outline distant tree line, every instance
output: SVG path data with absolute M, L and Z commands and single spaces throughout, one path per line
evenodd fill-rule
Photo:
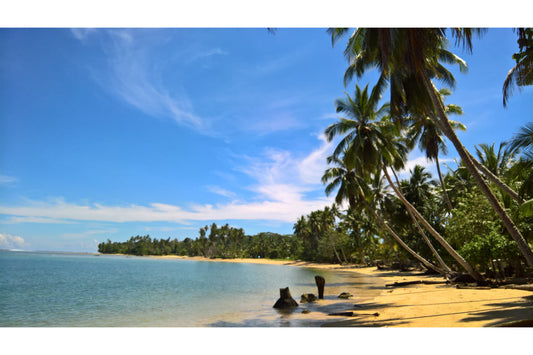
M 282 259 L 295 259 L 302 253 L 302 241 L 289 235 L 283 235 L 267 232 L 251 236 L 245 234 L 243 229 L 231 227 L 227 224 L 220 227 L 214 224 L 200 228 L 199 235 L 196 239 L 186 238 L 180 241 L 176 239 L 152 239 L 149 235 L 132 237 L 124 242 L 113 242 L 109 240 L 98 245 L 98 252 L 106 254 L 155 255 L 166 255 L 199 256 L 211 258 L 257 258 Z

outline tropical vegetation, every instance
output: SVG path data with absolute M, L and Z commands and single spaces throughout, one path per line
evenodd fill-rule
M 457 28 L 385 28 L 359 29 L 353 31 L 347 42 L 344 52 L 348 63 L 344 78 L 346 87 L 355 79 L 360 80 L 369 69 L 377 69 L 380 77 L 372 88 L 355 83 L 353 92 L 335 101 L 335 107 L 340 119 L 324 129 L 328 141 L 336 141 L 335 149 L 327 160 L 329 166 L 322 176 L 326 194 L 335 196 L 335 204 L 301 217 L 295 222 L 292 235 L 265 233 L 247 237 L 242 229 L 213 224 L 200 229 L 198 238 L 180 241 L 160 240 L 137 236 L 124 243 L 105 242 L 98 246 L 102 253 L 167 254 L 229 258 L 239 257 L 299 259 L 317 262 L 372 264 L 378 261 L 403 265 L 421 264 L 427 269 L 449 277 L 466 271 L 476 282 L 483 283 L 487 277 L 502 277 L 513 274 L 520 275 L 533 268 L 533 122 L 528 123 L 513 136 L 502 142 L 480 142 L 475 148 L 475 156 L 464 147 L 456 134 L 456 130 L 467 130 L 463 124 L 449 119 L 449 115 L 463 115 L 462 107 L 443 103 L 450 96 L 456 83 L 447 66 L 456 65 L 463 72 L 467 71 L 466 62 L 448 50 L 449 37 L 471 52 L 473 35 L 483 35 L 484 30 Z M 532 71 L 533 29 L 517 29 L 519 51 L 512 56 L 517 63 L 509 72 L 503 87 L 504 105 L 508 105 L 513 86 L 521 87 L 532 84 Z M 437 167 L 437 178 L 433 177 L 428 169 L 419 165 L 407 169 L 407 155 L 417 148 Z M 439 156 L 447 153 L 447 142 L 451 143 L 460 157 L 453 166 L 442 172 Z M 333 44 L 350 31 L 346 29 L 329 29 Z M 400 180 L 397 173 L 408 170 L 407 174 Z

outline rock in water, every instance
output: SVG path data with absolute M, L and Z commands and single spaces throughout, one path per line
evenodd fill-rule
M 343 299 L 347 299 L 353 296 L 351 294 L 346 292 L 342 292 L 338 297 L 338 298 Z
M 306 293 L 308 294 L 302 294 L 301 297 L 300 303 L 307 303 L 314 302 L 318 299 L 317 298 L 315 295 L 311 293 Z
M 324 293 L 325 281 L 324 277 L 320 276 L 316 275 L 318 276 L 315 276 L 315 280 L 318 290 L 318 297 L 319 299 L 323 299 L 324 297 Z
M 292 297 L 288 287 L 284 288 L 280 288 L 280 297 L 277 301 L 273 307 L 274 308 L 283 309 L 295 307 L 298 307 L 298 304 Z

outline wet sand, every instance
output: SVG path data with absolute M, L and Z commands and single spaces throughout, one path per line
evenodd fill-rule
M 334 291 L 326 282 L 325 299 L 313 304 L 301 304 L 297 310 L 286 316 L 287 321 L 298 321 L 297 324 L 316 326 L 319 322 L 322 326 L 345 327 L 496 327 L 515 322 L 533 320 L 533 293 L 529 291 L 497 288 L 489 289 L 458 289 L 455 285 L 443 284 L 418 284 L 402 287 L 385 287 L 389 283 L 423 280 L 430 281 L 444 281 L 443 277 L 422 275 L 417 272 L 382 271 L 374 267 L 360 267 L 310 263 L 309 262 L 259 259 L 210 259 L 195 257 L 164 256 L 160 258 L 176 258 L 203 261 L 232 262 L 270 264 L 327 269 L 331 271 L 348 272 L 354 273 L 354 282 L 342 286 L 343 290 L 355 296 L 351 299 L 343 300 L 337 298 L 340 287 L 335 287 Z M 377 291 L 372 294 L 361 295 L 361 283 Z M 330 316 L 327 314 L 339 312 L 353 312 L 352 316 Z M 311 313 L 300 313 L 307 308 Z M 299 302 L 299 295 L 292 295 Z M 316 289 L 310 292 L 316 293 Z

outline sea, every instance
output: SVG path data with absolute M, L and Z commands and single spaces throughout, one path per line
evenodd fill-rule
M 357 278 L 354 274 L 310 268 L 290 266 L 158 258 L 113 255 L 15 251 L 0 250 L 0 327 L 310 327 L 319 326 L 324 322 L 302 317 L 302 306 L 291 312 L 278 311 L 272 307 L 279 297 L 279 289 L 288 286 L 294 299 L 299 301 L 302 293 L 317 293 L 314 277 L 321 274 L 326 280 L 326 298 L 333 302 L 341 291 L 358 283 L 367 291 L 362 292 L 367 298 L 372 292 L 371 281 Z

